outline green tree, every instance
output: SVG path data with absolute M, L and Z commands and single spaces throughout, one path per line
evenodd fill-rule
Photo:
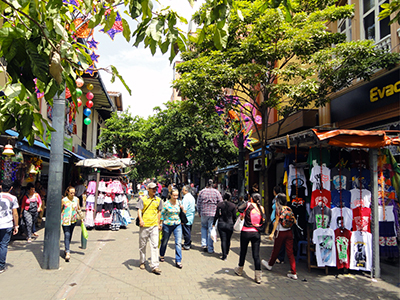
M 389 24 L 391 24 L 395 22 L 398 22 L 400 25 L 400 0 L 391 0 L 390 3 L 384 3 L 381 5 L 382 9 L 378 17 L 379 17 L 379 20 L 382 20 L 386 18 L 392 16 L 390 15 L 395 14 L 393 18 L 390 20 Z
M 224 105 L 226 109 L 240 110 L 255 122 L 256 115 L 252 113 L 253 107 L 262 119 L 262 125 L 254 127 L 263 150 L 266 146 L 268 118 L 272 108 L 276 109 L 283 118 L 300 109 L 313 106 L 317 107 L 325 105 L 329 100 L 329 94 L 351 85 L 354 79 L 368 80 L 378 68 L 389 68 L 399 61 L 399 54 L 389 54 L 375 48 L 372 41 L 359 41 L 345 42 L 345 35 L 328 31 L 327 23 L 349 17 L 353 14 L 353 6 L 330 6 L 312 11 L 293 11 L 290 21 L 278 10 L 263 6 L 264 1 L 234 1 L 233 5 L 238 11 L 232 11 L 226 48 L 222 50 L 211 47 L 212 35 L 191 37 L 193 51 L 182 54 L 184 61 L 176 67 L 182 76 L 173 84 L 181 94 L 206 114 L 212 113 L 216 105 Z M 230 88 L 240 101 L 226 101 L 226 88 Z M 264 151 L 262 151 L 264 185 L 268 184 L 266 177 L 267 169 L 264 165 Z M 208 47 L 196 46 L 198 38 L 203 38 L 203 43 Z M 267 192 L 269 187 L 265 186 Z

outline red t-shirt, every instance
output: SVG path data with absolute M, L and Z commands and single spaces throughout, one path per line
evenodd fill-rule
M 353 223 L 352 227 L 353 231 L 366 231 L 371 233 L 371 209 L 366 207 L 357 207 L 351 211 L 353 211 Z
M 352 232 L 347 229 L 343 229 L 337 228 L 339 229 L 334 230 L 335 236 L 336 258 L 336 264 L 338 269 L 340 269 L 344 268 L 349 269 L 350 265 L 350 255 L 351 233 Z
M 323 190 L 315 190 L 312 192 L 311 199 L 310 208 L 312 209 L 316 206 L 318 206 L 318 203 L 322 201 L 325 205 L 326 207 L 330 208 L 331 206 L 331 192 L 325 189 L 321 189 Z

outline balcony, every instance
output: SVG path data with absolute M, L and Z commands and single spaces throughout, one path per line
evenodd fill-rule
M 390 53 L 391 51 L 391 36 L 389 35 L 385 37 L 375 44 L 377 49 L 381 49 L 385 51 L 386 52 Z M 398 32 L 397 30 L 398 34 L 399 34 L 399 29 Z

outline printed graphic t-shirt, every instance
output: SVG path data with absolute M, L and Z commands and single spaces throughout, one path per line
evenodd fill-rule
M 352 228 L 353 215 L 352 210 L 346 207 L 343 207 L 341 212 L 340 208 L 336 207 L 331 210 L 332 212 L 332 219 L 330 224 L 330 228 L 334 230 L 341 226 L 340 219 L 342 216 L 343 218 L 344 228 L 351 230 Z
M 313 228 L 314 230 L 318 228 L 326 228 L 329 226 L 331 218 L 331 210 L 327 207 L 326 206 L 323 208 L 319 206 L 317 206 L 312 209 L 308 222 L 313 224 Z
M 321 185 L 321 166 L 314 166 L 311 171 L 310 178 L 310 180 L 313 184 L 312 189 L 312 191 L 319 189 L 323 189 L 321 188 L 328 190 L 329 192 L 331 187 L 330 178 L 330 169 L 324 166 L 322 166 L 322 188 Z
M 335 231 L 334 229 L 335 236 L 336 256 L 336 260 L 337 268 L 340 269 L 344 268 L 349 269 L 350 267 L 350 250 L 351 234 L 352 236 L 351 231 L 350 231 L 346 229 L 336 229 Z
M 351 237 L 351 241 L 350 248 L 351 252 L 350 257 L 350 269 L 354 270 L 371 271 L 372 261 L 372 234 L 368 232 L 353 231 Z
M 323 189 L 321 190 L 314 190 L 312 193 L 310 207 L 312 209 L 317 206 L 318 206 L 320 202 L 324 204 L 325 206 L 330 207 L 331 207 L 331 192 L 327 190 Z
M 316 246 L 315 247 L 315 251 L 317 262 L 318 267 L 330 266 L 332 267 L 336 266 L 336 258 L 335 239 L 335 235 L 333 230 L 329 228 L 323 229 L 325 228 L 319 228 L 313 231 L 313 242 Z
M 357 230 L 358 231 L 371 232 L 371 226 L 370 228 L 371 218 L 370 220 L 371 214 L 371 210 L 370 208 L 362 207 L 358 207 L 352 210 L 353 214 L 353 223 L 352 227 L 353 231 Z
M 12 228 L 14 224 L 13 223 L 13 218 L 12 211 L 13 209 L 17 209 L 19 207 L 17 198 L 14 196 L 8 193 L 0 193 L 0 229 Z

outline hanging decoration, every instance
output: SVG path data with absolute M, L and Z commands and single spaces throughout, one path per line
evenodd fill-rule
M 91 119 L 88 117 L 84 119 L 84 124 L 86 125 L 90 125 L 91 123 Z
M 84 80 L 83 79 L 79 77 L 79 78 L 76 79 L 76 84 L 78 88 L 81 88 L 84 84 Z
M 122 19 L 118 11 L 117 12 L 115 22 L 112 27 L 111 29 L 106 32 L 110 37 L 113 41 L 114 40 L 115 34 L 120 33 L 123 31 Z M 105 12 L 106 20 L 111 12 L 111 9 L 109 9 Z M 99 31 L 104 32 L 104 28 Z
M 86 95 L 86 97 L 88 100 L 92 100 L 94 98 L 94 94 L 92 92 L 88 92 Z
M 76 95 L 78 98 L 82 96 L 82 90 L 79 88 L 77 88 L 76 91 Z M 67 98 L 69 98 L 68 96 Z
M 89 109 L 92 108 L 94 103 L 90 100 L 89 99 L 86 103 L 86 105 Z
M 87 115 L 87 117 L 91 114 L 91 110 L 89 108 L 85 108 L 83 112 L 86 117 Z
M 82 101 L 79 97 L 77 100 L 78 107 L 80 107 L 82 105 Z

